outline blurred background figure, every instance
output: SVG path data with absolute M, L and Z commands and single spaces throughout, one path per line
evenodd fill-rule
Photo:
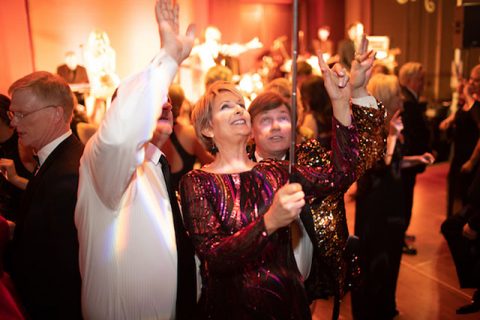
M 442 233 L 447 241 L 452 256 L 455 264 L 458 279 L 461 288 L 472 288 L 476 289 L 472 297 L 471 303 L 463 306 L 456 310 L 456 314 L 467 314 L 480 311 L 480 239 L 479 235 L 480 231 L 480 171 L 477 167 L 475 177 L 469 190 L 469 196 L 466 204 L 462 210 L 448 217 L 441 227 Z
M 338 48 L 339 62 L 348 69 L 352 68 L 351 67 L 351 63 L 354 58 L 355 54 L 362 37 L 364 33 L 364 27 L 362 23 L 358 22 L 349 25 L 347 32 L 347 38 L 346 38 L 339 42 Z
M 303 103 L 305 110 L 303 125 L 313 131 L 315 137 L 318 139 L 322 146 L 328 150 L 331 148 L 332 128 L 332 119 L 333 113 L 330 99 L 324 84 L 323 78 L 318 76 L 313 76 L 303 82 L 300 90 Z
M 3 263 L 3 259 L 6 247 L 10 239 L 10 235 L 9 225 L 6 219 L 0 215 L 0 318 L 8 320 L 21 320 L 25 319 L 21 312 L 21 308 L 13 289 L 13 285 L 8 274 L 9 273 L 4 272 Z
M 301 88 L 303 83 L 303 82 L 311 78 L 313 74 L 313 69 L 311 65 L 306 61 L 302 60 L 297 62 L 297 88 Z
M 84 52 L 84 60 L 91 86 L 90 97 L 91 101 L 87 105 L 87 113 L 94 123 L 99 123 L 102 119 L 104 114 L 110 103 L 111 98 L 120 81 L 119 77 L 116 73 L 116 55 L 115 50 L 111 47 L 108 35 L 105 31 L 95 30 L 89 34 L 87 45 Z
M 181 177 L 193 169 L 197 161 L 202 165 L 210 163 L 214 158 L 204 147 L 196 135 L 194 127 L 190 124 L 183 123 L 177 121 L 180 110 L 184 102 L 185 98 L 184 92 L 180 85 L 174 84 L 169 87 L 169 96 L 172 106 L 172 111 L 174 120 L 173 131 L 165 144 L 161 148 L 165 155 L 171 167 L 171 181 L 173 190 L 178 191 L 178 187 Z
M 221 65 L 216 65 L 208 69 L 208 70 L 205 76 L 205 87 L 206 91 L 215 81 L 223 81 L 232 82 L 233 77 L 233 73 L 232 70 L 225 66 Z
M 426 115 L 427 103 L 420 100 L 424 89 L 425 81 L 425 71 L 422 65 L 417 62 L 407 62 L 399 69 L 399 79 L 403 103 L 402 121 L 404 126 L 402 134 L 404 139 L 403 144 L 403 156 L 409 156 L 432 152 L 431 141 L 431 135 Z M 414 190 L 417 174 L 424 172 L 427 165 L 421 163 L 407 168 L 402 168 L 402 182 L 404 190 L 403 194 L 404 198 L 404 206 L 406 229 L 408 229 L 411 220 L 414 198 Z M 403 253 L 413 255 L 417 254 L 417 249 L 410 243 L 415 240 L 415 236 L 406 234 L 406 238 L 403 248 Z
M 379 73 L 387 75 L 392 74 L 392 72 L 386 64 L 378 60 L 376 60 L 372 68 L 372 76 Z
M 199 99 L 201 95 L 205 92 L 203 86 L 198 86 L 198 83 L 205 83 L 206 74 L 209 69 L 217 65 L 222 65 L 227 67 L 232 70 L 233 74 L 239 74 L 239 65 L 238 56 L 247 51 L 255 49 L 262 48 L 263 44 L 259 40 L 257 36 L 245 44 L 237 43 L 226 44 L 222 43 L 222 33 L 216 26 L 209 26 L 205 29 L 203 42 L 196 44 L 193 48 L 187 64 L 191 75 L 191 83 L 183 83 L 185 77 L 181 77 L 182 81 L 182 86 L 189 92 L 190 96 L 188 97 L 190 101 L 195 102 Z
M 448 217 L 459 211 L 467 204 L 467 198 L 468 190 L 473 180 L 473 174 L 478 166 L 478 161 L 480 158 L 480 95 L 480 63 L 471 70 L 469 80 L 460 84 L 460 88 L 463 90 L 459 101 L 463 102 L 456 112 L 443 121 L 440 125 L 441 130 L 446 130 L 451 129 L 453 144 L 453 152 L 448 175 L 447 212 Z
M 67 51 L 65 54 L 65 63 L 57 67 L 57 74 L 63 78 L 69 84 L 77 99 L 79 104 L 85 105 L 85 94 L 87 94 L 89 86 L 88 85 L 89 81 L 86 68 L 78 64 L 78 57 L 74 51 Z
M 384 158 L 378 161 L 376 165 L 358 180 L 357 187 L 355 214 L 355 234 L 360 240 L 360 255 L 363 277 L 362 285 L 352 292 L 352 308 L 354 319 L 393 319 L 399 312 L 396 305 L 396 289 L 401 260 L 405 229 L 404 203 L 401 170 L 401 166 L 414 165 L 419 163 L 430 164 L 435 160 L 431 154 L 427 154 L 405 157 L 401 154 L 401 133 L 403 126 L 400 114 L 403 104 L 399 82 L 396 76 L 390 75 L 377 74 L 370 79 L 367 90 L 385 105 L 387 116 L 385 123 L 385 128 L 388 132 L 386 152 Z
M 330 58 L 332 58 L 334 53 L 333 48 L 333 41 L 329 40 L 330 32 L 330 26 L 322 26 L 318 29 L 317 34 L 318 38 L 313 39 L 312 44 L 313 54 L 316 55 L 320 53 L 320 51 L 323 56 L 323 60 L 330 64 Z
M 18 142 L 18 135 L 15 129 L 11 127 L 8 114 L 10 103 L 10 98 L 0 94 L 0 187 L 0 216 L 4 217 L 8 220 L 14 223 L 17 221 L 17 214 L 20 207 L 22 196 L 29 180 L 32 176 L 36 163 L 33 158 L 33 152 L 31 148 L 25 147 Z

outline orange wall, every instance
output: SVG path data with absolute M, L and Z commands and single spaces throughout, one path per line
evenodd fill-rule
M 13 81 L 28 73 L 33 72 L 32 52 L 31 52 L 27 20 L 27 13 L 25 0 L 11 0 L 5 1 L 1 0 L 0 5 L 0 93 L 7 95 L 8 88 Z
M 96 29 L 106 31 L 110 38 L 111 46 L 116 50 L 117 72 L 122 79 L 145 66 L 159 49 L 159 42 L 158 31 L 155 20 L 153 0 L 110 0 L 106 1 L 90 0 L 75 1 L 71 0 L 30 0 L 30 5 L 33 41 L 35 51 L 36 69 L 55 72 L 57 66 L 63 62 L 65 52 L 71 50 L 76 52 L 81 57 L 90 32 Z M 186 21 L 192 16 L 193 0 L 179 0 L 181 8 L 180 17 L 181 21 L 180 30 L 186 30 Z

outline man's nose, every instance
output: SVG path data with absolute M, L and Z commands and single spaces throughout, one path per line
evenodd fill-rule
M 274 119 L 272 122 L 272 130 L 279 130 L 280 128 L 280 123 L 279 121 Z
M 15 128 L 17 127 L 18 123 L 18 121 L 16 116 L 13 116 L 11 120 L 10 121 L 10 127 Z

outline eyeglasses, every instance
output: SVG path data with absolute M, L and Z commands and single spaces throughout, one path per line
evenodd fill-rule
M 29 112 L 9 111 L 7 113 L 10 120 L 11 122 L 15 118 L 19 121 L 23 119 L 32 114 L 45 109 L 55 107 L 59 107 L 56 105 L 49 105 Z

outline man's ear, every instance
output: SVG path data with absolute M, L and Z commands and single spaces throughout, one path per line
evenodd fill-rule
M 58 107 L 56 108 L 55 109 L 55 119 L 58 120 L 63 120 L 64 118 L 64 113 L 65 111 L 63 107 Z

